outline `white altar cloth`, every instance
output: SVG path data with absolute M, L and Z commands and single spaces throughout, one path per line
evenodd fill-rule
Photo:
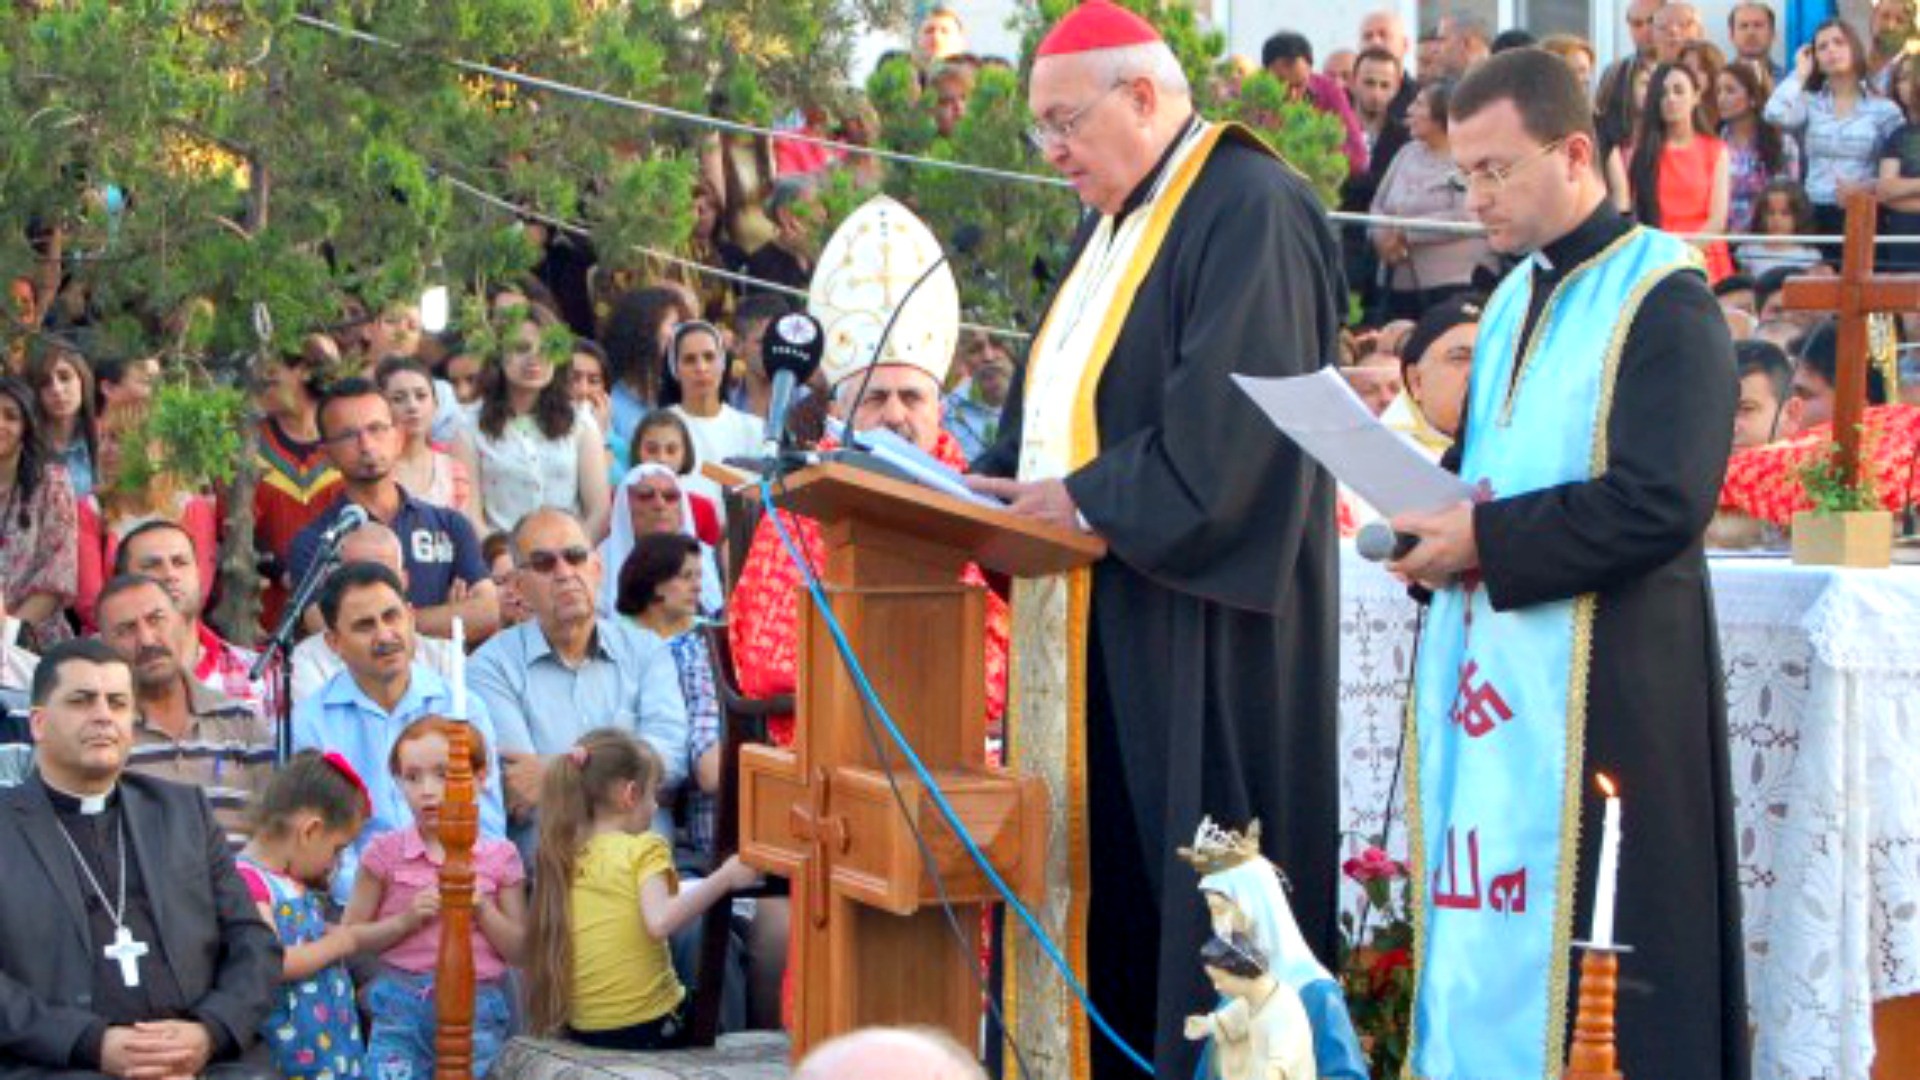
M 1796 567 L 1780 559 L 1714 559 L 1712 571 L 1726 684 L 1749 997 L 1756 1031 L 1754 1080 L 1868 1080 L 1873 1051 L 1872 1002 L 1920 992 L 1920 569 L 1868 571 Z M 1358 559 L 1347 544 L 1342 565 L 1340 708 L 1342 817 L 1349 855 L 1380 830 L 1397 759 L 1416 610 L 1402 587 L 1377 566 Z M 1404 807 L 1396 795 L 1389 852 L 1405 858 Z M 1346 882 L 1342 906 L 1356 911 L 1359 892 Z

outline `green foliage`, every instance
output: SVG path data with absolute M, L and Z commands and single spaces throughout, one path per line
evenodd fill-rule
M 1064 260 L 1080 208 L 1071 191 L 1055 185 L 1027 184 L 922 166 L 888 164 L 881 187 L 923 216 L 937 235 L 948 241 L 969 224 L 984 228 L 979 246 L 956 266 L 966 317 L 990 325 L 1031 327 Z M 1310 181 L 1325 203 L 1333 206 L 1346 173 L 1341 124 L 1304 102 L 1288 100 L 1279 82 L 1262 72 L 1236 88 L 1220 72 L 1224 36 L 1201 28 L 1193 11 L 1182 3 L 1157 4 L 1154 0 L 1119 0 L 1154 23 L 1176 55 L 1195 90 L 1195 102 L 1209 118 L 1243 123 L 1267 140 Z M 1028 141 L 1024 73 L 988 67 L 979 72 L 966 114 L 949 137 L 939 135 L 933 112 L 933 94 L 921 91 L 918 74 L 910 62 L 898 59 L 877 69 L 865 84 L 868 98 L 881 120 L 882 147 L 896 152 L 989 166 L 1050 181 L 1056 177 Z M 1024 31 L 1023 54 L 1029 56 L 1046 30 L 1079 0 L 1033 0 L 1023 6 L 1017 23 Z M 843 187 L 822 200 L 835 223 L 862 201 L 863 193 Z
M 156 387 L 149 415 L 140 436 L 127 440 L 117 487 L 128 492 L 143 490 L 164 474 L 187 488 L 231 482 L 245 449 L 243 436 L 247 404 L 244 394 L 235 388 L 213 384 L 203 373 L 175 372 Z
M 1078 207 L 1071 191 L 1057 186 L 1033 184 L 923 166 L 888 164 L 883 187 L 922 216 L 946 243 L 964 229 L 979 230 L 979 245 L 955 267 L 967 318 L 989 325 L 1033 325 L 1050 283 L 1035 267 L 1061 268 L 1073 232 Z M 888 149 L 1049 178 L 1027 140 L 1028 115 L 1019 77 L 1012 71 L 988 67 L 980 71 L 967 110 L 950 137 L 940 137 L 932 113 L 932 94 L 920 94 L 912 67 L 903 60 L 883 65 L 868 82 L 869 98 L 881 119 L 883 145 Z M 857 191 L 837 197 L 832 190 L 822 200 L 835 222 L 862 199 Z
M 684 251 L 692 226 L 690 192 L 702 130 L 620 108 L 529 89 L 443 63 L 461 59 L 564 80 L 608 95 L 768 121 L 781 103 L 808 100 L 842 81 L 854 29 L 868 19 L 898 19 L 904 0 L 653 0 L 614 4 L 560 0 L 250 0 L 69 0 L 17 7 L 0 24 L 0 274 L 30 274 L 37 260 L 28 238 L 59 228 L 71 298 L 137 352 L 196 356 L 229 375 L 257 351 L 250 312 L 257 301 L 271 311 L 275 349 L 291 349 L 304 332 L 340 321 L 350 296 L 372 306 L 418 293 L 436 265 L 452 280 L 483 285 L 529 270 L 539 255 L 508 216 L 452 190 L 450 177 L 594 229 L 597 250 L 617 267 L 635 246 Z M 296 23 L 297 10 L 401 44 L 386 49 Z M 214 301 L 210 324 L 190 338 L 166 328 L 197 297 Z M 125 203 L 109 213 L 108 192 Z
M 1868 447 L 1863 444 L 1861 450 L 1862 466 L 1856 479 L 1849 479 L 1842 472 L 1839 462 L 1839 446 L 1837 442 L 1829 445 L 1824 453 L 1816 453 L 1801 464 L 1797 472 L 1798 478 L 1815 514 L 1826 515 L 1883 510 L 1882 505 Z

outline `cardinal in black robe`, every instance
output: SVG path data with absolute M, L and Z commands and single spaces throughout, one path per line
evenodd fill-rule
M 1091 1000 L 1122 1038 L 1166 1077 L 1192 1076 L 1199 1048 L 1182 1037 L 1182 1018 L 1215 1002 L 1196 958 L 1209 930 L 1194 871 L 1175 857 L 1205 814 L 1225 823 L 1262 822 L 1266 853 L 1290 879 L 1292 904 L 1307 942 L 1324 963 L 1333 959 L 1338 830 L 1337 715 L 1338 583 L 1333 481 L 1273 428 L 1230 377 L 1309 375 L 1334 357 L 1345 299 L 1339 248 L 1310 186 L 1243 131 L 1227 130 L 1198 169 L 1132 299 L 1096 386 L 1097 454 L 1063 479 L 1084 524 L 1108 542 L 1108 555 L 1093 566 L 1086 632 L 1084 721 L 1089 903 L 1085 956 Z M 1014 478 L 1022 462 L 1030 357 L 1016 376 L 995 446 L 973 463 L 976 474 Z M 1076 238 L 1070 267 L 1100 257 L 1088 244 L 1116 232 L 1160 190 L 1179 138 L 1103 229 L 1101 213 L 1089 214 Z M 1141 1075 L 1106 1039 L 1091 1039 L 1094 1077 Z M 1016 767 L 1023 753 L 1016 724 L 1009 745 Z M 1193 117 L 1181 140 L 1205 126 Z

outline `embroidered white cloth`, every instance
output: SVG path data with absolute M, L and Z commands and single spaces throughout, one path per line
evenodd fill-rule
M 1920 992 L 1920 647 L 1920 570 L 1859 571 L 1793 566 L 1781 560 L 1729 559 L 1711 565 L 1727 693 L 1749 997 L 1756 1032 L 1754 1080 L 1868 1080 L 1873 1056 L 1872 1007 L 1876 1001 Z M 1394 779 L 1416 612 L 1402 587 L 1376 565 L 1358 559 L 1348 544 L 1343 551 L 1340 688 L 1342 819 L 1350 855 L 1381 830 L 1388 786 Z M 1396 796 L 1389 851 L 1405 859 L 1404 803 Z M 1343 879 L 1342 910 L 1357 913 L 1361 894 Z

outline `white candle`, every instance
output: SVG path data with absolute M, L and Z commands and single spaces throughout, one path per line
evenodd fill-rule
M 1621 805 L 1613 782 L 1604 774 L 1596 774 L 1598 783 L 1606 794 L 1602 839 L 1596 881 L 1596 890 L 1589 944 L 1602 948 L 1613 947 L 1616 893 L 1621 832 Z
M 468 720 L 466 697 L 467 691 L 465 672 L 465 654 L 466 638 L 463 618 L 455 616 L 452 621 L 452 640 L 454 648 L 451 677 L 451 703 L 452 719 Z

